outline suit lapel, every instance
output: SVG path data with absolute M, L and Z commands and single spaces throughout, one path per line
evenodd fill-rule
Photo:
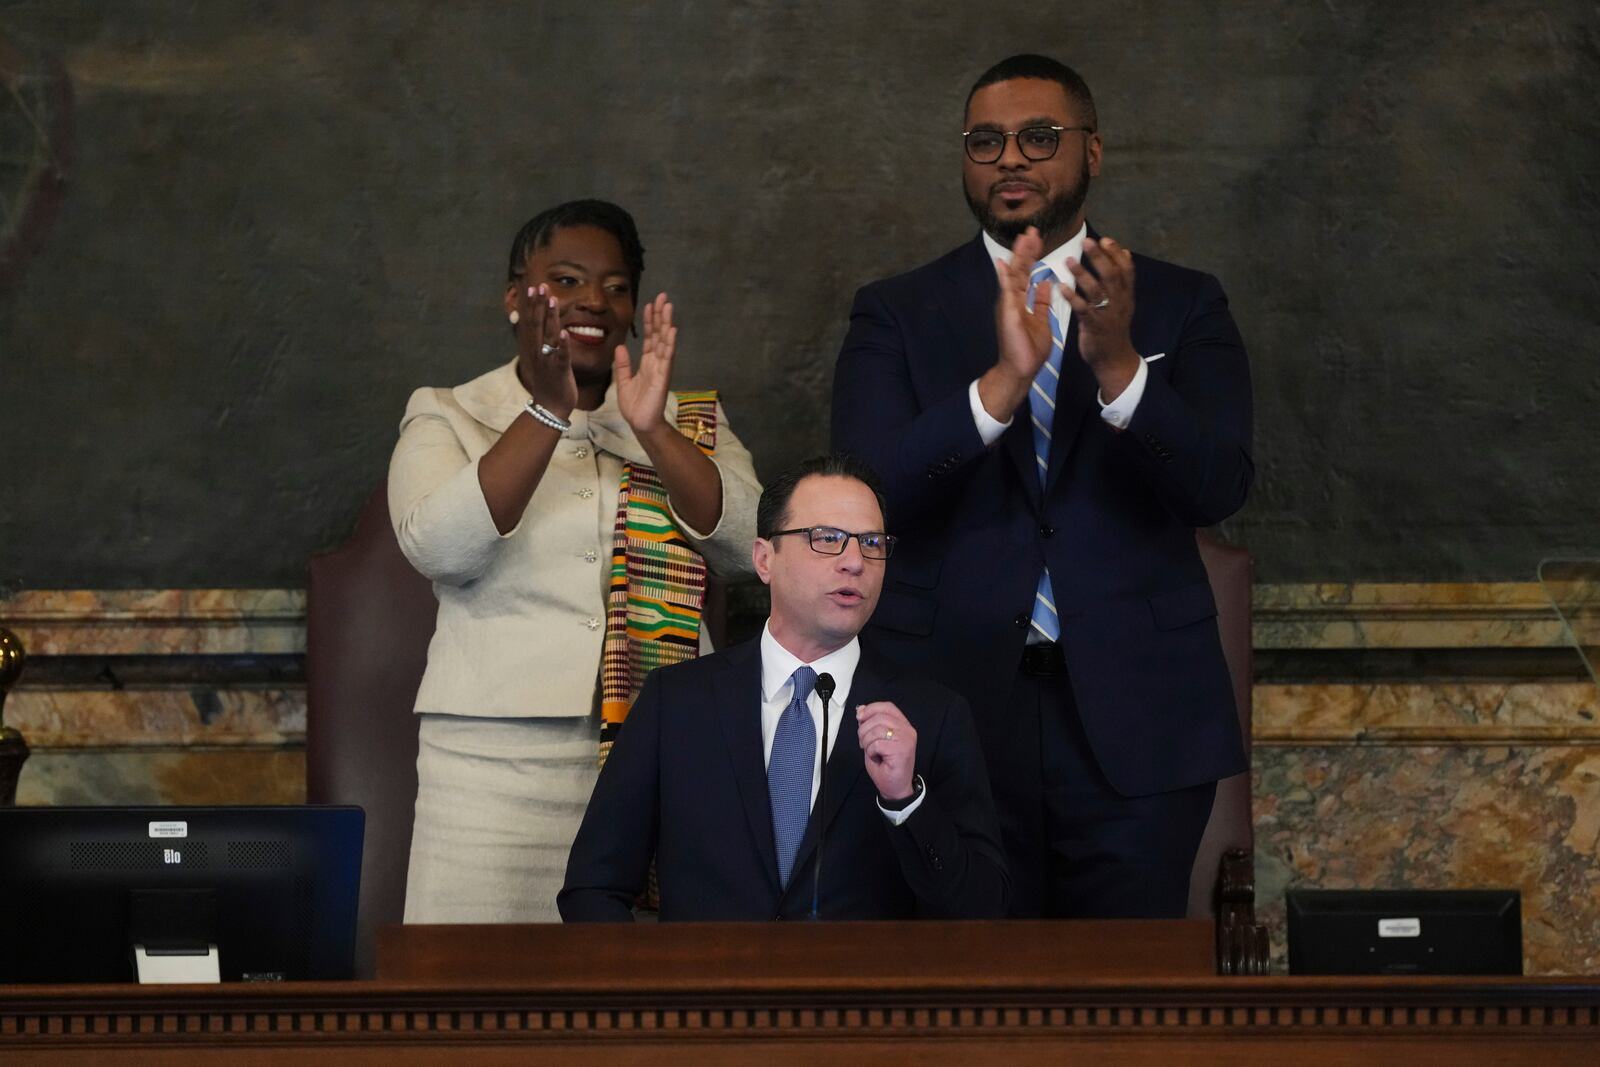
M 1016 412 L 1012 425 L 1002 434 L 1001 445 L 1009 456 L 1036 515 L 1042 513 L 1043 488 L 1038 473 L 1031 423 L 1031 414 L 1028 404 L 1025 400 L 1023 406 Z
M 994 324 L 994 310 L 998 292 L 998 281 L 981 234 L 952 259 L 946 274 L 945 291 L 939 304 L 950 326 L 964 383 L 980 376 L 996 363 L 998 353 Z M 1024 408 L 1002 436 L 999 447 L 1009 456 L 1036 511 L 1041 507 L 1042 491 L 1034 457 L 1031 427 Z
M 956 376 L 965 383 L 980 375 L 996 362 L 997 348 L 993 325 L 994 305 L 998 292 L 998 283 L 981 235 L 949 258 L 945 267 L 942 290 L 933 298 L 949 327 Z
M 761 665 L 758 642 L 748 642 L 730 651 L 727 667 L 716 675 L 714 682 L 716 713 L 729 753 L 742 804 L 768 878 L 775 891 L 779 886 L 775 844 L 761 730 Z

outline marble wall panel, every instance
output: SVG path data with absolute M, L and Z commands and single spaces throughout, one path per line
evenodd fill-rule
M 298 590 L 199 589 L 195 590 L 25 590 L 0 598 L 0 623 L 19 635 L 31 661 L 4 705 L 5 722 L 23 732 L 33 750 L 18 783 L 18 804 L 165 804 L 294 803 L 304 801 L 305 696 L 303 686 L 218 686 L 201 677 L 168 685 L 72 687 L 42 684 L 40 665 L 51 657 L 199 657 L 296 656 L 304 650 L 304 593 Z
M 18 805 L 166 805 L 189 804 L 284 804 L 305 802 L 304 751 L 299 748 L 227 749 L 205 748 L 35 751 L 24 766 L 18 782 Z
M 159 688 L 114 690 L 34 689 L 19 687 L 5 703 L 6 723 L 20 730 L 34 748 L 126 747 L 188 745 L 283 745 L 303 743 L 305 728 L 305 692 L 303 688 L 269 689 Z
M 1348 745 L 1258 748 L 1254 756 L 1257 891 L 1261 917 L 1272 933 L 1274 965 L 1282 971 L 1286 960 L 1284 893 L 1288 888 L 1516 888 L 1522 892 L 1525 969 L 1530 974 L 1600 973 L 1600 745 L 1506 746 L 1428 746 Z

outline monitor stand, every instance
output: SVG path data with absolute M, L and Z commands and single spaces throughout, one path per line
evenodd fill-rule
M 134 944 L 133 949 L 137 978 L 139 984 L 220 984 L 220 958 L 216 944 L 211 944 L 203 948 L 148 948 L 142 944 Z
M 141 984 L 220 983 L 220 958 L 217 947 L 215 890 L 210 889 L 162 888 L 134 890 L 130 896 L 128 942 L 132 948 L 137 982 Z

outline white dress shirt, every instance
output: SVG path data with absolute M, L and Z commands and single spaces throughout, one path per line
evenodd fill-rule
M 1147 365 L 1142 359 L 1133 379 L 1120 395 L 1110 404 L 1103 403 L 1097 393 L 1102 419 L 1118 429 L 1126 429 L 1142 396 L 1148 375 Z M 1069 257 L 1081 261 L 1087 230 L 1086 223 L 1071 239 L 1042 257 L 1042 261 L 1049 266 L 1063 287 L 1076 291 L 1076 279 L 1065 264 Z M 969 402 L 976 427 L 985 446 L 993 445 L 1011 424 L 1011 418 L 1002 422 L 993 418 L 983 407 L 979 398 L 978 383 L 976 379 L 969 385 Z M 1070 322 L 1072 307 L 1058 287 L 1053 296 L 1052 308 L 1061 324 L 1064 336 Z M 985 231 L 983 241 L 991 259 L 1010 259 L 1011 253 Z
M 761 722 L 764 765 L 769 764 L 776 730 L 782 714 L 793 697 L 792 674 L 802 665 L 811 667 L 817 675 L 828 674 L 834 678 L 835 690 L 828 707 L 828 750 L 830 755 L 841 729 L 856 729 L 854 714 L 846 715 L 844 705 L 850 693 L 861 654 L 859 642 L 855 637 L 846 645 L 809 663 L 804 663 L 781 645 L 771 634 L 770 621 L 764 625 L 760 643 L 762 667 L 761 683 L 762 695 Z M 807 700 L 819 755 L 822 742 L 822 702 L 814 688 Z M 896 811 L 881 810 L 894 825 L 902 824 L 917 808 L 926 794 L 926 787 L 906 808 Z M 814 759 L 810 800 L 814 808 L 820 787 L 822 759 Z

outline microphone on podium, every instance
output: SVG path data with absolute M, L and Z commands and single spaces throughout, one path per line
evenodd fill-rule
M 822 703 L 822 722 L 821 745 L 819 756 L 819 790 L 816 808 L 817 826 L 817 841 L 813 885 L 813 895 L 810 919 L 819 919 L 818 906 L 825 834 L 824 820 L 826 816 L 827 774 L 826 767 L 829 753 L 828 706 L 836 684 L 831 674 L 823 673 L 817 676 L 814 688 Z

